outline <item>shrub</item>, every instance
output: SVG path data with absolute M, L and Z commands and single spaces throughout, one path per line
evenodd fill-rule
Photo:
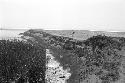
M 29 83 L 37 83 L 33 81 L 38 81 L 38 79 L 42 78 L 42 83 L 44 83 L 44 78 L 45 74 L 44 76 L 45 66 L 45 53 L 44 48 L 36 44 L 37 45 L 33 44 L 30 44 L 30 43 L 17 40 L 11 40 L 13 41 L 7 40 L 0 40 L 0 83 L 3 83 L 11 81 L 17 81 L 17 83 L 24 83 L 24 81 L 28 80 L 29 82 L 32 78 L 32 82 Z M 40 76 L 40 71 L 41 73 L 42 76 Z M 21 81 L 23 82 L 20 82 Z

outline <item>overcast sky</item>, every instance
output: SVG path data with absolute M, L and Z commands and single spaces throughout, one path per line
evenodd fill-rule
M 94 30 L 104 30 L 109 31 L 107 30 L 114 31 L 125 31 L 125 0 L 0 0 L 0 26 L 3 28 L 16 28 L 20 29 L 31 28 L 52 29 L 75 29 Z

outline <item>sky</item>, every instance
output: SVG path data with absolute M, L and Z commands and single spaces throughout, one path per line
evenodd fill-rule
M 77 30 L 75 29 L 82 30 L 94 30 L 113 31 L 125 31 L 125 0 L 0 0 L 0 27 L 3 29 L 28 29 L 33 28 L 31 29 L 37 28 L 37 29 L 56 30 Z

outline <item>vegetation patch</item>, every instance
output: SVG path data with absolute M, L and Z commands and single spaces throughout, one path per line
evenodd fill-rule
M 37 45 L 39 44 L 33 44 L 26 42 L 14 39 L 15 40 L 0 40 L 0 83 L 13 83 L 11 82 L 20 83 L 27 83 L 25 82 L 33 83 L 45 83 L 45 63 L 46 59 L 45 54 L 45 48 L 42 48 L 44 47 Z

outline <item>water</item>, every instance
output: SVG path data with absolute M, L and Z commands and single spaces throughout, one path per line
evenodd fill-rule
M 10 30 L 12 29 L 8 30 L 0 30 L 0 39 L 4 39 L 15 38 L 22 36 L 20 35 L 19 34 L 24 32 L 28 30 L 24 29 L 19 29 L 21 30 L 15 29 L 17 30 L 14 29 Z

